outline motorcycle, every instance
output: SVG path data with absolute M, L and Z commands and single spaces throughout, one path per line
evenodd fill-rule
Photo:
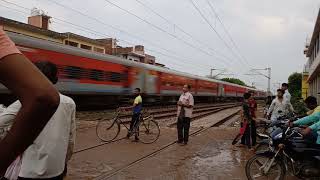
M 315 144 L 310 141 L 305 139 L 299 132 L 299 128 L 295 127 L 291 127 L 287 126 L 287 123 L 280 123 L 281 132 L 273 135 L 269 143 L 270 147 L 269 150 L 263 152 L 259 152 L 247 161 L 245 169 L 247 178 L 251 180 L 264 178 L 281 180 L 285 179 L 286 175 L 290 174 L 299 178 L 309 178 L 320 179 L 320 146 Z
M 268 150 L 270 147 L 269 143 L 273 136 L 279 133 L 279 126 L 288 122 L 289 120 L 287 119 L 291 119 L 292 120 L 298 118 L 293 115 L 294 114 L 290 114 L 288 115 L 281 116 L 277 119 L 278 120 L 273 122 L 265 119 L 260 121 L 259 125 L 257 125 L 257 138 L 258 140 L 255 149 L 256 152 Z

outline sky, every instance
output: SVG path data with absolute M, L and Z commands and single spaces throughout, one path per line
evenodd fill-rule
M 260 89 L 267 90 L 267 78 L 252 72 L 251 69 L 263 69 L 271 66 L 271 89 L 277 89 L 279 83 L 287 82 L 288 76 L 294 72 L 301 72 L 306 59 L 303 52 L 306 41 L 311 38 L 316 19 L 320 6 L 320 0 L 203 0 L 93 0 L 89 1 L 81 0 L 19 0 L 0 0 L 0 16 L 20 21 L 26 23 L 31 9 L 36 8 L 43 10 L 46 14 L 53 17 L 49 29 L 60 32 L 72 32 L 92 38 L 99 38 L 112 37 L 119 40 L 119 44 L 123 46 L 144 45 L 146 53 L 156 56 L 156 61 L 164 64 L 169 68 L 198 75 L 205 76 L 210 74 L 210 69 L 218 69 L 213 71 L 213 76 L 222 72 L 221 78 L 226 77 L 240 78 L 249 85 L 254 85 Z M 258 71 L 267 74 L 265 70 Z

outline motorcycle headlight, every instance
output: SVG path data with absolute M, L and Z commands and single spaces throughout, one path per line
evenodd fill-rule
M 277 134 L 276 137 L 275 135 L 273 139 L 276 140 L 278 140 L 282 138 L 282 133 Z

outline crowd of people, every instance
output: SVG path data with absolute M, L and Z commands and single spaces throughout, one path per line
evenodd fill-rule
M 255 151 L 256 139 L 256 122 L 262 120 L 256 117 L 257 104 L 253 97 L 253 93 L 244 93 L 244 98 L 242 107 L 241 126 L 240 130 L 241 140 L 240 144 L 237 145 L 237 147 L 247 147 L 251 150 Z M 316 144 L 320 144 L 320 106 L 318 106 L 316 97 L 310 96 L 305 99 L 305 103 L 309 111 L 304 115 L 299 116 L 298 120 L 291 119 L 289 126 L 298 126 L 302 127 L 300 133 L 305 136 L 306 139 L 317 139 Z M 288 83 L 283 83 L 281 88 L 277 90 L 276 98 L 272 99 L 270 95 L 266 100 L 266 108 L 265 115 L 266 119 L 271 120 L 271 123 L 279 120 L 279 118 L 286 116 L 295 115 L 294 109 L 291 103 L 291 95 L 288 90 Z

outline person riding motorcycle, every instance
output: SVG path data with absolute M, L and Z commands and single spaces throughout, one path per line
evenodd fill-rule
M 317 136 L 317 140 L 316 143 L 319 144 L 320 144 L 320 106 L 317 106 L 317 101 L 315 97 L 311 96 L 307 97 L 309 98 L 306 98 L 305 102 L 308 108 L 311 109 L 307 114 L 309 114 L 309 115 L 303 118 L 302 118 L 290 123 L 290 126 L 295 126 L 293 125 L 300 126 L 309 125 L 311 126 L 306 126 L 305 128 L 301 130 L 301 134 L 302 134 L 305 136 L 309 135 L 313 135 Z M 311 133 L 316 133 L 316 131 L 318 135 L 313 134 Z
M 314 114 L 318 112 L 320 112 L 320 106 L 317 105 L 317 100 L 316 98 L 312 96 L 308 96 L 305 100 L 305 103 L 307 107 L 310 110 L 305 114 L 309 115 Z

